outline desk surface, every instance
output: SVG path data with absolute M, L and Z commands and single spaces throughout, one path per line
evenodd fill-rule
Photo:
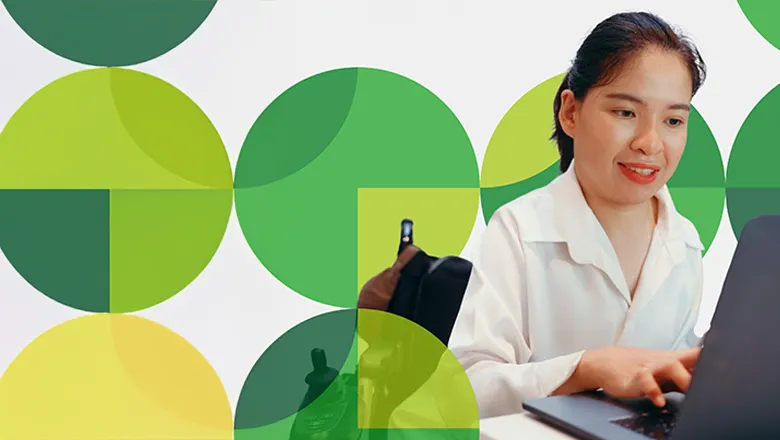
M 484 419 L 480 421 L 480 440 L 512 440 L 523 439 L 546 440 L 570 440 L 574 438 L 562 432 L 543 423 L 527 412 L 517 414 L 499 417 Z

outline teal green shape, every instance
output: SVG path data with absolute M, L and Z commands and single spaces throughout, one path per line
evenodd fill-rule
M 481 195 L 483 216 L 486 224 L 489 222 L 495 212 L 502 206 L 509 202 L 534 190 L 542 187 L 548 184 L 560 175 L 559 165 L 560 161 L 556 161 L 541 172 L 527 179 L 516 182 L 512 184 L 496 187 L 481 188 Z
M 762 37 L 776 48 L 780 49 L 780 26 L 777 25 L 780 18 L 780 3 L 770 0 L 738 0 L 737 2 L 745 16 L 754 28 Z
M 308 388 L 305 380 L 312 370 L 311 350 L 322 349 L 326 354 L 329 367 L 347 374 L 356 372 L 356 359 L 357 309 L 348 309 L 323 314 L 299 324 L 289 330 L 266 350 L 253 367 L 242 388 L 236 409 L 235 422 L 235 429 L 241 431 L 272 425 L 288 418 L 309 406 L 303 404 Z M 330 394 L 324 393 L 322 401 L 337 398 L 333 393 L 342 391 L 334 388 Z M 343 399 L 356 399 L 357 393 L 344 393 Z M 311 410 L 315 411 L 324 409 L 320 406 Z
M 235 187 L 245 189 L 271 183 L 293 174 L 307 165 L 327 148 L 342 128 L 351 108 L 357 82 L 357 69 L 351 68 L 330 71 L 307 79 L 281 94 L 256 121 L 251 128 L 244 144 L 253 146 L 241 150 L 236 171 Z
M 746 223 L 756 217 L 763 215 L 780 214 L 780 188 L 728 188 L 726 191 L 728 212 L 732 230 L 738 240 Z
M 185 41 L 207 19 L 218 0 L 3 0 L 4 5 L 17 24 L 36 42 L 53 53 L 75 62 L 95 66 L 127 66 L 142 63 L 163 55 Z
M 317 146 L 305 146 L 309 153 L 300 156 L 297 150 L 280 148 L 276 153 L 267 151 L 270 145 L 292 145 L 281 133 L 298 142 L 302 135 L 290 135 L 265 123 L 256 123 L 246 138 L 237 165 L 235 200 L 237 217 L 248 244 L 261 263 L 279 280 L 291 289 L 318 302 L 339 307 L 352 307 L 356 304 L 357 256 L 357 200 L 359 188 L 479 188 L 479 173 L 475 154 L 467 134 L 457 118 L 444 103 L 428 90 L 405 77 L 377 69 L 359 68 L 324 72 L 329 81 L 318 81 L 315 76 L 292 87 L 305 87 L 306 94 L 289 91 L 273 102 L 257 120 L 263 120 L 265 114 L 286 114 L 303 131 L 310 125 L 320 128 L 320 121 L 310 120 L 318 113 L 304 111 L 306 107 L 319 105 L 323 95 L 321 88 L 334 83 L 347 84 L 356 76 L 354 90 L 345 86 L 340 89 L 345 96 L 339 103 L 351 100 L 350 110 L 334 137 L 322 151 L 324 135 L 310 138 Z M 265 177 L 258 175 L 273 168 L 280 163 L 284 171 L 272 171 Z M 284 159 L 283 155 L 298 155 L 296 159 Z M 263 185 L 246 187 L 254 181 Z M 300 111 L 309 118 L 298 117 Z M 347 78 L 338 81 L 339 74 Z
M 97 313 L 109 312 L 109 192 L 105 190 L 0 190 L 0 248 L 16 271 L 33 287 L 59 303 L 81 310 Z
M 775 164 L 780 161 L 780 152 L 776 146 L 776 138 L 777 116 L 780 112 L 780 86 L 774 86 L 754 107 L 744 121 L 734 141 L 729 157 L 727 176 L 726 204 L 733 233 L 739 238 L 743 227 L 747 221 L 759 215 L 780 213 L 780 204 L 777 197 L 780 184 L 780 176 L 777 172 Z

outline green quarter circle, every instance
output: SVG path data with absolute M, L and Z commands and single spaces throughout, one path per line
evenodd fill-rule
M 737 2 L 742 12 L 755 30 L 768 42 L 776 48 L 780 50 L 780 28 L 777 24 L 780 19 L 780 3 L 774 1 L 758 0 L 738 0 Z
M 158 57 L 173 49 L 193 34 L 209 15 L 218 0 L 2 0 L 11 17 L 28 36 L 51 52 L 72 61 L 93 66 L 127 66 L 142 63 Z
M 38 91 L 20 107 L 0 134 L 0 248 L 18 272 L 30 285 L 54 300 L 77 309 L 92 312 L 132 312 L 151 307 L 175 295 L 195 279 L 212 258 L 224 235 L 233 202 L 233 183 L 230 162 L 218 132 L 197 105 L 175 87 L 151 75 L 119 68 L 103 68 L 81 71 L 56 80 Z
M 431 254 L 459 254 L 471 234 L 479 208 L 479 172 L 475 154 L 465 129 L 446 105 L 428 89 L 400 75 L 372 68 L 346 68 L 324 72 L 304 79 L 281 94 L 260 114 L 246 137 L 236 166 L 235 199 L 237 216 L 245 238 L 260 262 L 280 281 L 299 294 L 319 302 L 339 307 L 355 307 L 359 286 L 394 262 L 402 219 L 411 218 L 415 223 L 415 242 Z
M 553 100 L 564 75 L 560 74 L 544 81 L 529 91 L 516 102 L 502 119 L 491 138 L 483 162 L 481 180 L 481 201 L 484 218 L 487 223 L 497 209 L 514 199 L 546 185 L 560 175 L 557 145 L 550 138 L 554 125 L 552 106 Z M 705 120 L 696 108 L 692 108 L 688 124 L 688 133 L 686 149 L 675 173 L 668 183 L 668 188 L 678 211 L 695 225 L 706 250 L 712 244 L 723 214 L 725 194 L 725 180 L 722 158 L 716 141 Z
M 727 209 L 733 233 L 739 239 L 743 227 L 749 220 L 760 215 L 780 213 L 780 178 L 774 165 L 780 157 L 780 153 L 775 146 L 777 119 L 780 109 L 780 86 L 775 86 L 756 104 L 740 127 L 730 153 L 727 171 Z
M 302 322 L 286 332 L 263 353 L 248 374 L 239 396 L 235 413 L 234 436 L 235 440 L 335 438 L 348 440 L 362 438 L 390 438 L 474 440 L 479 439 L 479 418 L 474 392 L 462 367 L 445 345 L 417 324 L 392 314 L 371 310 L 343 309 L 319 315 Z M 373 386 L 378 392 L 371 393 Z

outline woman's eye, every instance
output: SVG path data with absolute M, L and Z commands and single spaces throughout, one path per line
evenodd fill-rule
M 678 126 L 683 124 L 683 122 L 681 119 L 671 118 L 669 121 L 670 125 L 674 126 L 672 127 Z
M 633 111 L 629 110 L 616 110 L 615 113 L 619 116 L 625 118 L 629 118 L 633 116 L 634 115 Z

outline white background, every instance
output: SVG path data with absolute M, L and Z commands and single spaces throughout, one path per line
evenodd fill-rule
M 202 108 L 221 134 L 234 167 L 246 133 L 260 113 L 280 93 L 306 77 L 326 70 L 349 66 L 376 67 L 404 75 L 430 89 L 450 107 L 464 125 L 472 141 L 480 164 L 489 138 L 506 111 L 529 89 L 566 69 L 582 39 L 595 24 L 615 12 L 638 9 L 653 11 L 691 35 L 701 50 L 710 71 L 707 81 L 693 102 L 705 118 L 719 143 L 725 169 L 732 142 L 749 111 L 778 81 L 780 54 L 751 27 L 734 0 L 700 1 L 637 0 L 561 1 L 465 1 L 399 0 L 380 2 L 220 0 L 207 20 L 193 36 L 166 55 L 133 68 L 155 75 L 177 86 Z M 298 295 L 273 278 L 255 258 L 245 241 L 233 213 L 221 247 L 201 276 L 174 298 L 138 314 L 161 323 L 187 339 L 211 362 L 224 384 L 234 410 L 244 379 L 260 355 L 273 341 L 297 323 L 331 309 Z M 30 39 L 2 8 L 0 16 L 0 128 L 34 92 L 64 75 L 86 68 L 52 54 Z M 49 328 L 82 314 L 54 302 L 27 285 L 0 253 L 0 375 L 26 345 Z M 705 298 L 697 332 L 707 329 L 735 244 L 725 209 L 719 232 L 705 259 Z M 463 256 L 470 256 L 484 228 L 481 214 Z

